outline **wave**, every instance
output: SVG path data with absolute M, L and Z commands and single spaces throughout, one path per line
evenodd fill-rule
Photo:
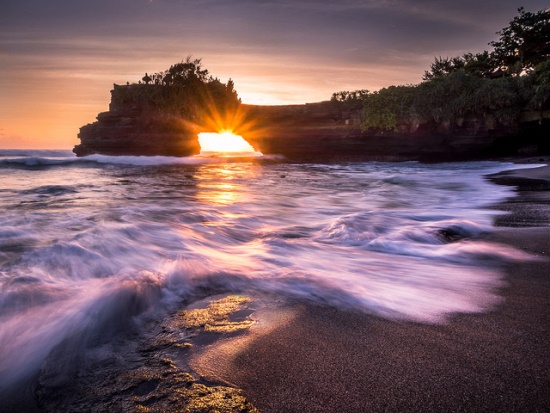
M 0 332 L 0 394 L 37 373 L 48 354 L 58 346 L 64 345 L 64 355 L 78 357 L 87 346 L 95 341 L 101 341 L 118 333 L 131 330 L 136 321 L 135 317 L 151 311 L 156 308 L 161 294 L 161 286 L 158 275 L 145 273 L 132 277 L 125 275 L 101 279 L 92 279 L 78 283 L 50 283 L 30 278 L 6 285 L 0 301 L 0 307 L 16 308 L 23 305 L 23 311 L 5 312 L 0 318 L 2 325 Z M 18 357 L 10 357 L 16 353 Z
M 75 157 L 75 155 L 72 151 L 59 149 L 55 150 L 24 149 L 0 149 L 0 158 L 7 157 Z
M 0 162 L 11 162 L 31 170 L 7 171 L 12 186 L 0 193 L 0 300 L 0 391 L 35 374 L 46 357 L 58 347 L 67 352 L 81 352 L 90 343 L 111 339 L 116 332 L 137 328 L 146 320 L 156 319 L 177 306 L 210 293 L 235 292 L 296 298 L 385 316 L 438 324 L 451 314 L 485 311 L 499 301 L 498 290 L 502 282 L 499 266 L 502 262 L 529 259 L 528 255 L 506 246 L 487 242 L 479 235 L 492 230 L 491 218 L 499 212 L 482 210 L 513 194 L 512 188 L 490 184 L 482 175 L 522 166 L 502 163 L 479 163 L 438 165 L 369 163 L 340 165 L 238 164 L 196 168 L 191 172 L 144 173 L 140 168 L 108 168 L 68 174 L 66 169 L 32 170 L 37 165 L 119 165 L 142 166 L 228 162 L 224 159 L 92 155 L 81 159 L 68 153 L 51 156 L 3 152 Z M 21 202 L 31 203 L 32 208 L 22 208 Z
M 407 225 L 393 226 L 388 224 L 388 219 L 373 225 L 374 219 L 369 215 L 359 214 L 351 216 L 338 218 L 322 229 L 315 240 L 318 242 L 357 248 L 366 251 L 372 251 L 398 255 L 438 259 L 442 261 L 473 264 L 478 260 L 524 259 L 526 255 L 513 249 L 482 242 L 468 243 L 468 239 L 491 231 L 492 227 L 468 220 L 456 219 L 422 223 L 416 222 Z
M 262 156 L 255 154 L 254 156 L 242 155 L 237 157 L 219 156 L 199 156 L 183 157 L 161 156 L 126 156 L 92 155 L 81 157 L 67 155 L 65 151 L 52 151 L 47 154 L 38 153 L 42 151 L 16 151 L 6 154 L 7 150 L 0 152 L 0 167 L 39 167 L 84 165 L 105 165 L 150 166 L 175 165 L 192 165 L 225 163 L 235 161 L 245 161 L 250 159 L 273 160 L 280 160 L 281 156 Z
M 485 230 L 472 223 L 449 222 L 438 230 L 436 226 L 419 230 L 405 228 L 378 235 L 351 236 L 346 228 L 334 232 L 335 224 L 320 230 L 319 236 L 313 243 L 307 233 L 300 237 L 288 237 L 289 231 L 264 235 L 259 239 L 251 239 L 242 247 L 219 235 L 211 242 L 211 236 L 181 230 L 174 232 L 153 227 L 120 225 L 117 230 L 91 229 L 72 240 L 38 247 L 34 244 L 24 256 L 26 261 L 0 271 L 0 392 L 36 374 L 46 357 L 58 346 L 63 346 L 64 355 L 79 357 L 88 345 L 112 339 L 117 333 L 137 332 L 146 320 L 158 319 L 181 303 L 220 293 L 247 293 L 266 294 L 363 311 L 385 317 L 438 323 L 454 312 L 482 312 L 500 301 L 496 291 L 501 284 L 501 274 L 487 265 L 506 261 L 531 259 L 526 254 L 505 246 L 482 242 L 454 242 L 445 240 L 449 233 L 471 236 Z M 5 233 L 1 237 L 12 240 L 19 234 Z M 352 217 L 342 220 L 349 229 Z

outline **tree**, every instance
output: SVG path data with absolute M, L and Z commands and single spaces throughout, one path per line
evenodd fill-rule
M 536 66 L 531 76 L 533 80 L 533 95 L 529 103 L 529 107 L 536 110 L 541 110 L 550 107 L 550 59 Z
M 339 110 L 349 111 L 352 110 L 360 110 L 363 105 L 363 99 L 367 97 L 370 91 L 367 90 L 357 90 L 353 91 L 343 91 L 337 92 L 332 94 L 331 101 L 335 105 L 337 106 Z
M 229 79 L 226 86 L 227 92 L 232 94 L 234 91 L 234 83 L 232 79 L 230 77 Z
M 440 57 L 435 59 L 434 63 L 431 64 L 429 71 L 425 71 L 423 78 L 426 81 L 448 76 L 459 71 L 463 71 L 467 74 L 479 77 L 491 77 L 497 68 L 496 62 L 488 51 L 474 54 L 470 53 L 467 53 L 462 56 L 447 58 Z
M 497 67 L 496 62 L 488 51 L 483 51 L 483 52 L 474 54 L 470 53 L 463 54 L 464 66 L 464 71 L 468 74 L 473 75 L 479 77 L 492 77 L 494 74 Z
M 196 59 L 192 60 L 190 55 L 183 61 L 173 65 L 167 70 L 163 79 L 163 83 L 167 85 L 177 85 L 184 86 L 192 83 L 205 82 L 208 80 L 208 70 L 202 68 L 202 63 L 201 59 Z
M 489 44 L 495 48 L 492 55 L 499 66 L 508 73 L 518 75 L 524 71 L 531 69 L 550 58 L 550 9 L 536 12 L 526 12 L 523 7 L 518 9 L 519 14 L 509 24 L 509 26 L 496 33 L 501 36 L 498 41 L 494 41 Z
M 357 90 L 353 91 L 343 91 L 337 92 L 332 94 L 331 100 L 341 102 L 345 102 L 352 101 L 361 100 L 368 95 L 369 91 L 367 90 Z
M 435 58 L 435 61 L 431 65 L 429 71 L 425 71 L 423 78 L 423 80 L 431 80 L 437 78 L 444 77 L 461 69 L 463 69 L 465 64 L 462 58 L 458 57 L 448 58 L 449 57 L 443 58 L 440 56 L 439 58 Z
M 422 83 L 416 86 L 404 87 L 392 86 L 367 95 L 364 99 L 364 107 L 361 126 L 363 130 L 395 131 L 418 124 L 436 124 L 461 125 L 465 118 L 472 117 L 480 119 L 488 116 L 504 125 L 517 125 L 523 110 L 546 111 L 550 106 L 550 9 L 533 13 L 526 12 L 520 7 L 519 14 L 511 21 L 509 27 L 500 30 L 500 40 L 490 43 L 494 48 L 494 52 L 469 53 L 456 57 L 438 57 L 424 74 Z M 334 101 L 346 101 L 349 92 L 339 92 L 333 95 Z M 517 76 L 504 76 L 510 74 Z
M 143 82 L 147 84 L 149 84 L 152 80 L 152 79 L 146 72 L 145 75 L 142 79 Z
M 416 86 L 391 86 L 369 94 L 363 99 L 364 107 L 361 126 L 361 130 L 365 131 L 370 129 L 386 131 L 397 131 L 400 125 L 411 121 L 413 115 L 411 111 L 412 104 L 415 94 Z

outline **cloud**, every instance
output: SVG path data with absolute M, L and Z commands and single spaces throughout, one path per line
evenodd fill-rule
M 62 136 L 70 147 L 81 124 L 107 108 L 111 84 L 139 80 L 145 72 L 161 71 L 190 54 L 200 58 L 213 75 L 225 81 L 231 76 L 240 95 L 248 102 L 297 103 L 327 99 L 337 90 L 366 88 L 372 90 L 392 84 L 417 83 L 435 56 L 455 56 L 468 51 L 476 52 L 488 48 L 487 42 L 496 39 L 495 32 L 505 26 L 517 12 L 516 0 L 466 0 L 458 2 L 454 0 L 301 0 L 103 0 L 84 1 L 64 0 L 4 0 L 0 17 L 0 123 L 11 131 L 30 136 L 33 130 L 42 130 L 51 137 Z M 523 0 L 523 6 L 534 11 L 547 7 L 546 0 Z M 20 139 L 4 131 L 2 146 L 9 139 Z M 29 119 L 34 119 L 35 129 L 25 129 Z

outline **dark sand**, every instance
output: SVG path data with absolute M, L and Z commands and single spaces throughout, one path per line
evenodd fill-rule
M 262 412 L 459 412 L 550 412 L 550 259 L 550 197 L 550 166 L 529 171 L 508 172 L 492 178 L 496 183 L 518 185 L 518 196 L 496 207 L 510 213 L 496 219 L 497 231 L 485 236 L 494 241 L 511 245 L 542 258 L 534 261 L 510 264 L 504 268 L 505 278 L 501 292 L 503 302 L 488 313 L 472 315 L 456 314 L 444 326 L 401 321 L 392 321 L 359 313 L 351 313 L 332 308 L 297 305 L 282 312 L 275 310 L 259 317 L 269 328 L 252 333 L 243 338 L 220 342 L 195 357 L 191 366 L 210 379 L 224 381 L 242 389 L 250 401 Z

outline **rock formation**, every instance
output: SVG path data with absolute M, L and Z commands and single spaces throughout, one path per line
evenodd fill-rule
M 360 128 L 361 108 L 346 110 L 344 105 L 335 100 L 301 105 L 268 106 L 240 105 L 239 110 L 243 115 L 243 122 L 247 127 L 238 132 L 262 153 L 284 155 L 289 161 L 414 160 L 429 161 L 483 159 L 499 156 L 511 156 L 520 154 L 533 155 L 550 152 L 550 145 L 546 137 L 550 129 L 550 112 L 524 112 L 517 126 L 505 126 L 496 122 L 490 114 L 480 117 L 466 117 L 453 124 L 446 123 L 413 125 L 395 132 L 363 132 Z M 73 151 L 79 156 L 94 154 L 117 155 L 141 155 L 190 156 L 199 154 L 198 133 L 204 131 L 215 132 L 205 127 L 199 126 L 201 122 L 187 122 L 178 117 L 164 113 L 144 102 L 120 103 L 112 100 L 109 111 L 98 114 L 96 122 L 83 126 L 78 136 L 81 142 Z

